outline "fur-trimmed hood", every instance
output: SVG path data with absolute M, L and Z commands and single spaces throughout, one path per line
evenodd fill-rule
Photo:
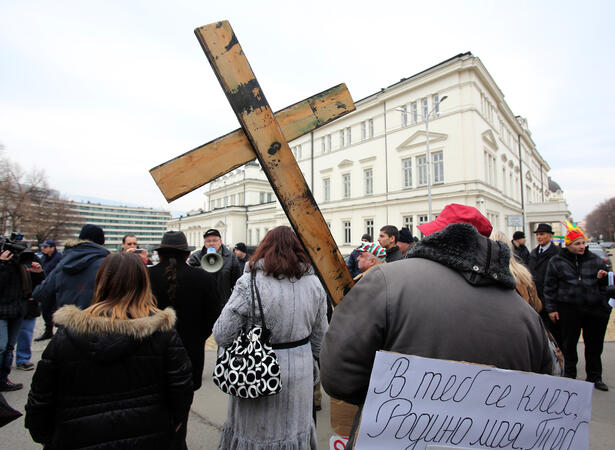
M 474 226 L 463 223 L 449 224 L 442 230 L 425 237 L 414 246 L 409 253 L 408 258 L 425 258 L 444 265 L 457 271 L 471 284 L 479 286 L 488 285 L 498 285 L 510 289 L 514 289 L 516 285 L 513 277 L 509 269 L 510 251 L 507 244 L 489 239 L 479 234 Z
M 59 309 L 53 316 L 54 322 L 62 327 L 60 331 L 65 333 L 71 341 L 93 359 L 101 361 L 109 361 L 117 359 L 123 356 L 155 333 L 161 331 L 170 331 L 174 327 L 176 320 L 176 313 L 172 308 L 168 308 L 148 317 L 126 320 L 111 320 L 105 317 L 94 317 L 73 305 L 68 305 Z

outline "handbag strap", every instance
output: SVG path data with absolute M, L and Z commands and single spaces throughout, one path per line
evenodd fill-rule
M 269 341 L 270 333 L 265 324 L 265 319 L 260 294 L 256 282 L 256 270 L 251 270 L 251 279 L 252 301 L 252 322 L 254 321 L 255 315 L 255 298 L 257 300 L 261 317 L 261 324 L 263 332 L 262 335 L 265 341 Z

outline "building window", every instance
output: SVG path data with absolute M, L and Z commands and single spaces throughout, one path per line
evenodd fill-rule
M 427 184 L 427 162 L 426 157 L 427 156 L 424 155 L 417 157 L 418 181 L 418 186 L 422 186 Z
M 361 123 L 361 140 L 365 140 L 367 137 L 367 129 L 366 122 L 364 121 L 362 122 Z
M 326 151 L 329 152 L 331 151 L 332 139 L 331 135 L 330 134 L 326 136 L 326 143 L 327 143 L 326 147 Z
M 321 140 L 321 152 L 322 154 L 326 153 L 326 141 L 325 137 L 322 137 Z
M 343 222 L 344 236 L 344 243 L 349 245 L 352 241 L 351 240 L 351 222 L 349 221 L 345 221 Z
M 374 219 L 366 219 L 365 222 L 365 232 L 371 236 L 373 240 L 374 232 Z
M 402 170 L 403 188 L 411 188 L 412 186 L 412 161 L 411 157 L 406 159 L 402 160 Z
M 418 121 L 418 109 L 417 102 L 412 102 L 411 104 L 411 108 L 412 124 L 416 124 Z
M 510 196 L 514 198 L 516 198 L 516 191 L 514 190 L 513 183 L 513 176 L 512 171 L 509 175 L 509 188 Z
M 330 201 L 330 178 L 327 178 L 323 179 L 323 195 L 324 201 Z
M 239 205 L 244 205 L 244 193 L 242 192 L 238 194 L 239 198 Z
M 230 205 L 232 206 L 236 205 L 236 194 L 232 194 L 230 197 Z
M 259 195 L 259 203 L 265 203 L 265 192 L 260 192 Z
M 485 179 L 488 184 L 495 186 L 496 182 L 496 161 L 494 156 L 490 152 L 484 151 L 485 161 Z
M 507 178 L 506 177 L 506 168 L 502 168 L 502 191 L 506 196 L 507 194 L 506 183 Z
M 434 113 L 435 117 L 438 117 L 440 113 L 439 104 L 439 94 L 434 94 L 432 97 L 432 103 L 434 107 Z
M 343 177 L 343 198 L 350 198 L 351 194 L 351 183 L 350 174 L 344 174 Z
M 412 235 L 413 231 L 413 216 L 409 215 L 411 216 L 403 216 L 402 220 L 403 224 L 403 227 L 405 227 L 409 229 Z
M 268 194 L 267 192 L 267 202 L 272 202 L 273 200 L 273 193 L 269 192 Z
M 347 127 L 346 130 L 346 145 L 349 146 L 350 146 L 352 142 L 351 127 Z
M 292 151 L 294 155 L 296 160 L 300 160 L 302 157 L 302 146 L 300 145 L 296 145 L 298 146 L 293 147 Z
M 248 231 L 248 245 L 252 245 L 253 244 L 252 237 L 252 231 L 250 228 Z
M 260 241 L 260 228 L 256 228 L 256 242 L 254 243 L 258 244 Z
M 443 152 L 437 152 L 432 154 L 433 168 L 433 183 L 444 183 L 443 156 Z
M 339 146 L 340 148 L 344 148 L 345 146 L 345 134 L 344 130 L 340 130 L 339 133 Z
M 422 100 L 422 104 L 423 120 L 425 121 L 427 118 L 429 112 L 428 105 L 428 100 L 427 98 L 423 98 Z
M 423 224 L 428 222 L 428 216 L 426 215 L 419 215 L 418 218 L 419 225 Z M 420 237 L 422 238 L 424 236 L 420 229 L 419 228 Z
M 229 198 L 230 197 L 226 196 L 224 198 L 224 207 L 227 207 L 229 202 Z
M 401 119 L 402 127 L 407 127 L 408 125 L 408 112 L 406 104 L 401 107 Z
M 369 137 L 372 138 L 374 137 L 374 123 L 373 119 L 369 119 Z
M 370 168 L 364 170 L 365 190 L 365 194 L 368 195 L 373 194 L 373 170 Z

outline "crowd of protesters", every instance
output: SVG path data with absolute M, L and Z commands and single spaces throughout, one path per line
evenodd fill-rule
M 218 449 L 278 448 L 316 449 L 317 445 L 314 405 L 315 386 L 321 385 L 332 397 L 358 407 L 350 434 L 352 442 L 366 394 L 376 352 L 382 350 L 448 360 L 464 361 L 509 369 L 577 378 L 577 345 L 581 331 L 585 340 L 586 379 L 601 391 L 609 390 L 602 377 L 601 354 L 610 312 L 607 302 L 607 273 L 603 261 L 587 249 L 585 235 L 578 226 L 568 223 L 564 249 L 554 244 L 552 226 L 541 223 L 534 232 L 539 246 L 529 252 L 524 232 L 516 231 L 511 239 L 498 232 L 476 208 L 451 203 L 433 221 L 417 226 L 424 238 L 418 240 L 407 227 L 383 226 L 376 241 L 367 233 L 346 261 L 356 283 L 328 320 L 330 302 L 299 239 L 288 226 L 272 228 L 251 255 L 243 242 L 229 249 L 216 228 L 205 231 L 203 248 L 193 252 L 182 232 L 168 231 L 155 251 L 160 263 L 153 265 L 146 252 L 139 249 L 136 235 L 125 235 L 120 252 L 109 253 L 102 228 L 85 224 L 77 241 L 65 243 L 62 255 L 52 239 L 41 243 L 42 258 L 25 262 L 9 251 L 0 253 L 0 392 L 24 387 L 8 380 L 16 346 L 16 368 L 32 371 L 30 344 L 40 304 L 46 331 L 37 340 L 50 339 L 33 376 L 24 421 L 34 440 L 49 448 L 186 448 L 188 416 L 194 393 L 202 384 L 206 341 L 211 334 L 220 348 L 226 348 L 254 321 L 262 320 L 279 363 L 282 389 L 278 394 L 252 400 L 229 395 L 228 411 Z M 219 267 L 204 271 L 203 259 L 215 252 Z M 262 299 L 262 310 L 251 307 L 256 285 Z

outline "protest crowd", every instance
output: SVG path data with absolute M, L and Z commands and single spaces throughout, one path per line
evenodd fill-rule
M 52 239 L 40 243 L 41 257 L 16 245 L 2 249 L 0 256 L 0 392 L 29 389 L 24 422 L 33 440 L 48 449 L 185 449 L 193 393 L 202 386 L 206 340 L 212 336 L 219 348 L 213 380 L 229 396 L 227 419 L 220 434 L 219 449 L 317 449 L 316 416 L 321 388 L 352 413 L 348 425 L 349 448 L 355 438 L 378 350 L 422 357 L 479 364 L 504 369 L 577 378 L 577 345 L 583 333 L 587 379 L 599 392 L 610 389 L 603 380 L 601 352 L 610 315 L 608 273 L 603 261 L 587 249 L 585 232 L 575 224 L 568 223 L 563 247 L 554 242 L 550 224 L 541 224 L 533 231 L 539 246 L 529 251 L 523 231 L 508 237 L 494 229 L 488 219 L 473 207 L 451 203 L 432 221 L 418 226 L 423 238 L 414 237 L 409 229 L 383 224 L 377 237 L 365 234 L 345 263 L 356 283 L 338 305 L 333 305 L 318 277 L 303 246 L 291 228 L 282 225 L 269 231 L 252 254 L 243 242 L 229 248 L 216 228 L 203 233 L 203 247 L 194 251 L 181 231 L 166 231 L 153 256 L 139 246 L 136 234 L 125 235 L 119 252 L 106 250 L 104 231 L 96 225 L 84 225 L 77 241 L 66 242 L 61 253 Z M 49 341 L 37 366 L 30 362 L 34 323 L 41 314 L 45 332 L 34 340 Z M 10 381 L 11 369 L 35 370 L 30 387 Z

